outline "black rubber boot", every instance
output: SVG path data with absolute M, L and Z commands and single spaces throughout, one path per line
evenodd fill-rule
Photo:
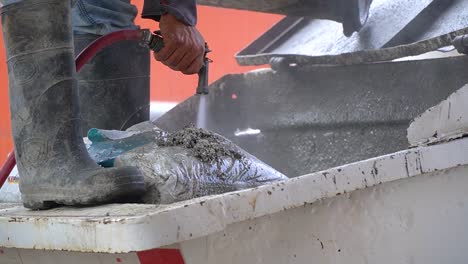
M 370 7 L 373 0 L 343 0 L 343 3 L 339 5 L 341 9 L 339 12 L 341 13 L 343 28 L 343 34 L 349 38 L 354 32 L 359 32 L 364 25 L 367 21 L 369 14 Z
M 123 41 L 109 46 L 102 50 L 86 65 L 77 74 L 82 122 L 83 134 L 84 136 L 90 128 L 111 129 L 123 130 L 135 124 L 149 120 L 150 86 L 149 80 L 150 70 L 150 55 L 148 49 L 140 46 L 136 41 Z M 92 42 L 101 36 L 90 34 L 74 34 L 74 41 L 75 55 L 77 55 Z
M 2 22 L 9 74 L 9 90 L 13 133 L 17 163 L 20 175 L 20 189 L 25 208 L 44 209 L 58 205 L 88 205 L 106 203 L 117 201 L 122 202 L 133 201 L 144 193 L 143 175 L 139 169 L 131 167 L 104 169 L 95 164 L 89 157 L 82 140 L 79 113 L 77 88 L 76 84 L 70 13 L 70 2 L 66 0 L 26 0 L 2 8 Z

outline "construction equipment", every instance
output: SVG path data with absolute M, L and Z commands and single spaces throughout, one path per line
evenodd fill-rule
M 233 0 L 200 0 L 197 4 L 212 6 L 256 11 L 294 16 L 295 17 L 307 17 L 315 19 L 325 19 L 335 21 L 342 24 L 342 31 L 345 36 L 349 37 L 355 32 L 359 32 L 363 26 L 367 21 L 372 0 L 311 0 L 307 1 L 299 0 L 287 1 L 283 0 L 265 1 Z
M 18 261 L 25 263 L 62 263 L 65 258 L 70 263 L 125 263 L 138 264 L 163 263 L 178 264 L 219 263 L 221 258 L 226 263 L 309 263 L 313 260 L 323 263 L 394 263 L 400 260 L 410 260 L 416 263 L 464 263 L 466 259 L 464 252 L 468 230 L 466 226 L 468 194 L 466 190 L 468 167 L 468 139 L 462 136 L 468 132 L 467 104 L 468 87 L 464 87 L 445 101 L 427 111 L 409 127 L 408 136 L 413 148 L 309 174 L 293 179 L 248 190 L 207 197 L 169 205 L 109 205 L 91 208 L 62 208 L 49 211 L 31 212 L 16 204 L 2 204 L 0 210 L 0 261 L 8 263 Z M 434 137 L 434 129 L 444 132 Z
M 462 34 L 468 20 L 466 1 L 410 1 L 374 0 L 368 24 L 349 39 L 316 38 L 337 29 L 333 22 L 287 17 L 240 53 L 236 58 L 243 64 L 269 64 L 272 58 L 287 59 L 281 67 L 225 76 L 211 85 L 209 94 L 203 97 L 209 101 L 207 128 L 223 135 L 280 171 L 296 178 L 243 191 L 201 198 L 169 205 L 109 205 L 83 209 L 61 208 L 50 211 L 30 212 L 16 204 L 4 204 L 0 210 L 0 246 L 4 247 L 0 260 L 61 262 L 66 257 L 69 261 L 145 263 L 159 261 L 169 263 L 279 263 L 309 263 L 313 260 L 322 263 L 464 263 L 468 232 L 466 227 L 468 195 L 466 191 L 468 163 L 467 74 L 468 58 L 453 51 L 452 38 Z M 165 130 L 174 131 L 196 122 L 200 96 L 193 96 L 157 120 L 155 124 Z M 413 44 L 418 52 L 425 48 L 424 44 L 449 46 L 414 58 L 400 58 L 396 61 L 373 60 L 369 54 L 384 56 L 387 48 Z M 292 1 L 244 2 L 253 4 L 288 3 Z M 326 47 L 333 47 L 331 54 L 325 54 Z M 218 1 L 233 3 L 242 1 Z M 346 63 L 350 57 L 353 63 Z

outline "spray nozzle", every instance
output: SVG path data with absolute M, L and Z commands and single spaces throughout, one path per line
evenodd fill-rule
M 208 94 L 208 81 L 209 69 L 209 65 L 212 61 L 211 59 L 207 58 L 207 53 L 212 52 L 209 48 L 207 43 L 205 43 L 204 63 L 203 64 L 202 68 L 199 70 L 198 75 L 198 85 L 196 90 L 196 94 L 199 95 L 204 95 Z

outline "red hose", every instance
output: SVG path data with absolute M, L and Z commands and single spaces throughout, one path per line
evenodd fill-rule
M 139 41 L 142 37 L 142 30 L 123 30 L 111 33 L 99 38 L 93 42 L 78 55 L 75 60 L 76 66 L 77 72 L 91 59 L 102 49 L 115 43 L 126 40 L 134 40 Z
M 123 30 L 108 34 L 97 39 L 93 42 L 80 53 L 75 59 L 76 71 L 79 72 L 83 66 L 93 58 L 100 50 L 117 42 L 128 40 L 134 40 L 139 41 L 142 37 L 142 30 Z M 14 149 L 9 154 L 5 162 L 0 169 L 0 189 L 1 189 L 16 164 Z
M 0 169 L 0 189 L 6 181 L 11 172 L 16 164 L 15 155 L 14 151 L 11 151 L 8 155 L 6 160 L 2 167 Z

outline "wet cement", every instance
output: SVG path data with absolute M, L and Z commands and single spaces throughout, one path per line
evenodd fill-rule
M 173 133 L 169 133 L 160 138 L 158 141 L 158 146 L 181 146 L 191 151 L 194 156 L 204 162 L 210 163 L 219 161 L 227 157 L 236 160 L 243 160 L 245 156 L 244 156 L 239 148 L 225 138 L 214 133 L 200 128 L 188 127 Z

